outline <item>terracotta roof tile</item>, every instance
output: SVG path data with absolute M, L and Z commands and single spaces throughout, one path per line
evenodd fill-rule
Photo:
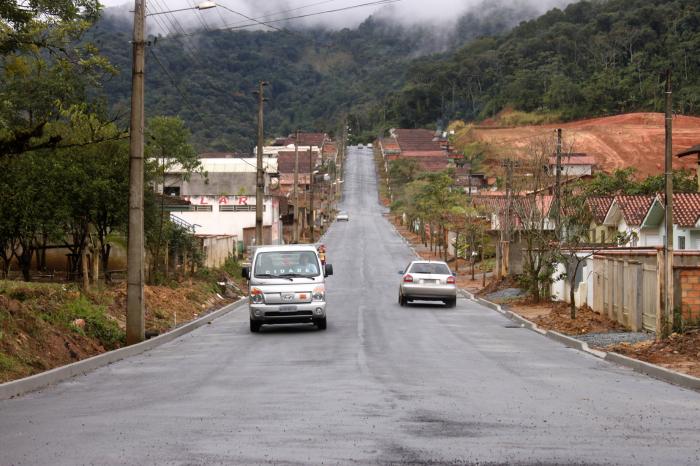
M 278 154 L 278 170 L 280 174 L 289 173 L 294 173 L 295 159 L 295 151 L 280 151 Z M 312 151 L 312 160 L 310 160 L 310 155 L 308 151 L 299 151 L 299 173 L 309 173 L 310 164 L 316 162 L 318 156 L 318 152 Z
M 619 195 L 615 197 L 614 202 L 618 204 L 623 214 L 626 223 L 631 226 L 639 226 L 646 216 L 655 196 L 651 195 Z
M 673 223 L 681 227 L 687 228 L 695 226 L 700 216 L 700 193 L 674 193 L 673 200 Z M 659 201 L 663 204 L 665 197 L 662 193 L 659 197 Z
M 611 205 L 615 197 L 609 196 L 594 196 L 586 198 L 586 203 L 591 211 L 593 218 L 596 223 L 601 224 L 604 220 Z
M 437 152 L 444 152 L 439 141 L 434 141 L 434 132 L 426 129 L 395 129 L 394 134 L 402 152 L 408 151 Z

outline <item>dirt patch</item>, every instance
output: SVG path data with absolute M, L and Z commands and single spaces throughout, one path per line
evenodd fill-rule
M 524 157 L 525 151 L 529 142 L 539 137 L 549 137 L 553 129 L 563 127 L 566 147 L 572 146 L 574 151 L 593 155 L 599 168 L 606 171 L 633 166 L 638 170 L 640 176 L 657 174 L 662 168 L 663 161 L 659 162 L 659 154 L 663 154 L 664 142 L 664 115 L 660 113 L 634 113 L 577 121 L 563 124 L 498 128 L 494 127 L 478 127 L 473 132 L 473 139 L 491 144 L 496 148 L 513 150 L 515 154 Z M 673 121 L 673 154 L 697 144 L 700 135 L 700 118 L 696 117 L 677 115 Z M 680 159 L 674 157 L 673 164 L 674 168 L 694 168 L 695 159 L 691 157 Z
M 577 310 L 575 319 L 571 319 L 569 305 L 562 302 L 548 302 L 534 303 L 522 300 L 509 303 L 509 308 L 516 313 L 534 322 L 542 329 L 555 331 L 572 336 L 593 333 L 602 333 L 626 331 L 623 326 L 603 315 L 597 313 L 586 306 Z
M 682 334 L 673 334 L 664 340 L 642 342 L 634 344 L 624 343 L 608 346 L 604 350 L 616 352 L 634 358 L 697 377 L 700 377 L 700 329 L 695 329 Z

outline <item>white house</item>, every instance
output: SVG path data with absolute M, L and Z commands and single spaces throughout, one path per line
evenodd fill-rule
M 652 246 L 657 244 L 644 244 L 644 241 L 653 241 L 653 239 L 646 237 L 643 239 L 641 234 L 642 224 L 654 200 L 654 195 L 620 195 L 615 197 L 607 213 L 603 222 L 604 226 L 609 227 L 622 235 L 626 235 L 629 239 L 625 246 L 635 247 L 640 246 Z
M 675 193 L 673 197 L 673 246 L 675 250 L 700 249 L 700 193 Z M 664 195 L 656 195 L 641 225 L 640 240 L 643 246 L 663 246 L 665 235 L 665 218 Z
M 589 175 L 592 175 L 595 167 L 595 160 L 593 156 L 590 156 L 584 153 L 572 153 L 570 154 L 565 154 L 561 156 L 562 175 L 569 177 L 577 177 Z M 549 169 L 550 173 L 556 173 L 556 157 L 554 156 L 549 158 Z

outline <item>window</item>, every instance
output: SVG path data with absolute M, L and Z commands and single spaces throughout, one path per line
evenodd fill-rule
M 196 205 L 192 207 L 194 207 L 194 211 L 199 212 L 212 212 L 212 206 L 210 205 Z
M 269 277 L 289 275 L 315 276 L 319 275 L 321 270 L 318 255 L 313 251 L 280 251 L 261 253 L 255 259 L 254 273 L 256 277 Z
M 165 187 L 163 192 L 165 196 L 180 196 L 180 187 L 178 186 L 176 187 Z
M 678 249 L 680 250 L 684 250 L 686 249 L 685 238 L 686 240 L 685 236 L 679 236 L 678 239 Z
M 254 205 L 219 205 L 219 212 L 256 212 L 256 206 Z M 263 205 L 263 212 L 266 212 L 266 207 L 267 206 Z
M 438 274 L 449 275 L 450 271 L 448 267 L 444 264 L 436 263 L 414 263 L 410 270 L 410 273 L 433 274 Z

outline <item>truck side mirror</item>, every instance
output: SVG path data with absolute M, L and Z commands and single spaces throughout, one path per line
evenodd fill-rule
M 241 268 L 241 275 L 242 277 L 247 279 L 250 280 L 250 268 L 246 266 Z
M 333 268 L 332 264 L 325 264 L 324 269 L 324 275 L 325 277 L 333 275 Z

